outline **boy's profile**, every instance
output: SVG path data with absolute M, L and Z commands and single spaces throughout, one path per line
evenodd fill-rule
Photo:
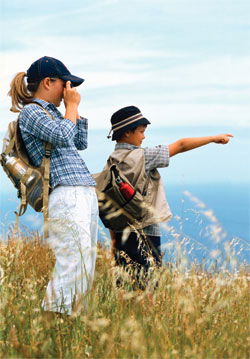
M 168 145 L 164 144 L 149 148 L 141 148 L 142 143 L 145 138 L 145 130 L 150 123 L 142 114 L 138 107 L 132 106 L 127 106 L 114 113 L 111 118 L 111 123 L 112 127 L 110 131 L 109 138 L 112 131 L 112 141 L 116 141 L 115 150 L 110 156 L 113 162 L 117 163 L 135 189 L 140 191 L 143 187 L 142 180 L 147 184 L 147 189 L 146 196 L 150 196 L 150 202 L 154 209 L 153 214 L 148 218 L 143 219 L 141 225 L 142 230 L 136 231 L 132 230 L 126 240 L 124 240 L 122 231 L 116 231 L 110 230 L 113 251 L 116 263 L 125 267 L 128 265 L 134 269 L 134 273 L 142 272 L 147 273 L 152 261 L 156 266 L 161 266 L 161 251 L 160 247 L 161 243 L 160 223 L 169 220 L 172 216 L 165 197 L 163 185 L 159 173 L 157 169 L 169 166 L 169 161 L 174 155 L 206 145 L 212 142 L 216 143 L 225 144 L 229 142 L 231 134 L 223 134 L 212 136 L 179 139 L 175 142 Z M 139 278 L 136 274 L 135 278 Z

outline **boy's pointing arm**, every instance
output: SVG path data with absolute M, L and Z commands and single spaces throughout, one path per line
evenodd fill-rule
M 208 144 L 212 142 L 219 144 L 225 144 L 229 142 L 231 136 L 232 137 L 234 136 L 230 134 L 221 134 L 219 135 L 202 137 L 186 138 L 181 139 L 169 145 L 169 153 L 170 157 L 182 152 L 188 151 Z

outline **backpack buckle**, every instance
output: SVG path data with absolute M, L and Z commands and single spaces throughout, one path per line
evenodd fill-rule
M 51 150 L 50 149 L 46 149 L 45 152 L 44 158 L 45 157 L 46 158 L 50 158 L 51 154 Z

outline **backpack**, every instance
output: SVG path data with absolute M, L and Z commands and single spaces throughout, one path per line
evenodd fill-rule
M 25 213 L 28 203 L 36 212 L 43 212 L 44 218 L 44 238 L 48 237 L 48 203 L 49 187 L 50 165 L 50 160 L 52 145 L 49 143 L 45 143 L 45 156 L 44 156 L 40 167 L 33 166 L 30 161 L 23 141 L 21 135 L 19 125 L 19 120 L 17 119 L 9 123 L 7 132 L 4 138 L 2 152 L 0 155 L 0 162 L 7 175 L 13 183 L 17 191 L 17 195 L 20 200 L 20 205 L 18 213 L 15 210 L 16 218 L 16 223 L 15 228 L 17 231 L 18 225 L 18 218 Z M 42 109 L 51 117 L 53 117 L 44 109 Z M 35 103 L 37 105 L 42 108 L 39 104 Z
M 99 211 L 99 216 L 105 227 L 117 231 L 121 231 L 128 227 L 140 228 L 140 222 L 148 212 L 147 204 L 144 197 L 146 193 L 142 194 L 137 191 L 128 180 L 117 164 L 111 162 L 101 173 L 94 175 L 96 183 L 96 191 L 98 199 Z M 123 188 L 126 189 L 124 194 Z

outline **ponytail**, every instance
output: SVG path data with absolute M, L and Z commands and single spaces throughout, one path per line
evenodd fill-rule
M 34 83 L 30 84 L 27 85 L 25 79 L 26 73 L 24 72 L 20 72 L 15 75 L 10 85 L 10 89 L 8 93 L 8 94 L 11 98 L 12 105 L 10 109 L 10 111 L 15 112 L 20 112 L 20 111 L 23 107 L 25 105 L 31 102 L 34 96 L 34 94 L 38 88 L 39 84 L 39 82 Z

